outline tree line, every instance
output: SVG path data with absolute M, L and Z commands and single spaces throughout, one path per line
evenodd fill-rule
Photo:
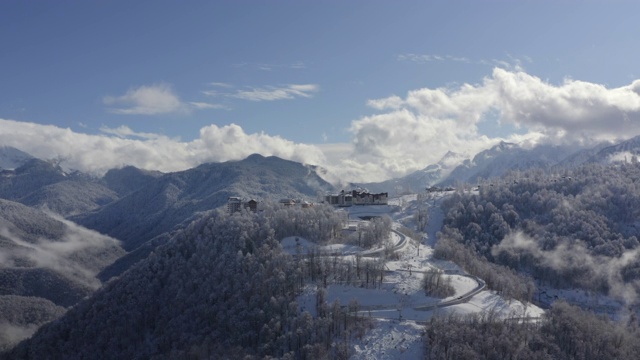
M 564 360 L 637 359 L 640 352 L 639 332 L 637 320 L 633 318 L 626 323 L 616 323 L 603 316 L 598 316 L 562 302 L 556 302 L 541 320 L 524 318 L 517 314 L 502 319 L 493 311 L 466 315 L 459 315 L 455 313 L 435 316 L 427 323 L 424 338 L 424 349 L 425 359 L 431 360 L 450 359 L 471 360 L 494 359 L 543 360 Z
M 531 276 L 545 284 L 557 287 L 577 287 L 587 290 L 617 296 L 629 291 L 638 292 L 637 281 L 640 277 L 640 243 L 637 238 L 640 212 L 640 164 L 617 164 L 608 165 L 590 164 L 573 169 L 556 169 L 554 173 L 536 169 L 508 173 L 502 178 L 484 182 L 476 194 L 458 192 L 442 204 L 446 214 L 442 234 L 443 242 L 435 249 L 448 258 L 457 258 L 464 267 L 475 267 L 484 262 L 502 265 Z M 474 261 L 471 254 L 478 255 Z

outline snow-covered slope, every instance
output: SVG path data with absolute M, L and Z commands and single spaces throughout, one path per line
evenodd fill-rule
M 0 174 L 0 198 L 19 202 L 26 205 L 38 208 L 46 208 L 63 216 L 87 212 L 113 201 L 119 198 L 118 194 L 111 190 L 107 186 L 95 179 L 80 173 L 68 173 L 52 163 L 35 158 L 31 158 L 14 170 L 3 170 Z
M 588 160 L 588 162 L 606 163 L 616 161 L 627 161 L 625 162 L 637 161 L 640 154 L 640 136 L 639 136 L 614 145 L 604 147 Z
M 15 169 L 25 164 L 29 160 L 34 157 L 18 149 L 12 147 L 6 146 L 0 146 L 0 169 L 11 170 Z
M 124 254 L 117 241 L 78 226 L 64 219 L 53 217 L 42 211 L 11 201 L 0 199 L 0 349 L 32 334 L 38 326 L 59 316 L 64 312 L 64 308 L 74 305 L 101 285 L 95 275 L 103 268 Z
M 133 250 L 145 242 L 172 229 L 198 213 L 218 208 L 225 204 L 230 196 L 261 199 L 302 198 L 316 199 L 317 193 L 332 189 L 331 185 L 322 180 L 313 170 L 298 163 L 274 157 L 265 157 L 256 154 L 240 161 L 204 164 L 189 170 L 167 174 L 147 180 L 145 186 L 102 208 L 98 211 L 73 218 L 83 225 L 122 240 L 127 250 Z
M 529 149 L 513 143 L 501 142 L 496 145 L 477 154 L 471 159 L 466 155 L 450 151 L 438 162 L 401 178 L 391 179 L 383 182 L 358 184 L 372 192 L 388 192 L 394 194 L 419 192 L 432 185 L 449 186 L 458 183 L 475 183 L 481 179 L 487 179 L 501 176 L 511 170 L 524 170 L 534 168 L 549 169 L 565 161 L 568 166 L 575 166 L 590 160 L 601 148 L 591 152 L 579 152 L 584 149 L 574 146 L 564 146 L 542 145 Z M 608 155 L 607 159 L 613 157 Z
M 443 156 L 441 160 L 420 170 L 414 172 L 401 178 L 393 179 L 377 183 L 366 183 L 358 185 L 374 193 L 386 192 L 395 194 L 398 193 L 413 193 L 422 191 L 426 188 L 438 183 L 446 178 L 449 174 L 466 160 L 469 156 L 459 153 L 449 151 Z
M 604 142 L 594 147 L 582 150 L 575 153 L 558 163 L 556 167 L 559 169 L 569 167 L 574 167 L 588 163 L 595 163 L 606 164 L 612 162 L 631 162 L 636 160 L 640 155 L 640 136 L 615 144 Z
M 566 146 L 541 145 L 530 149 L 524 148 L 517 144 L 501 142 L 490 149 L 478 153 L 472 160 L 468 160 L 453 170 L 449 176 L 439 184 L 444 185 L 452 185 L 457 182 L 468 183 L 475 183 L 482 179 L 487 179 L 501 176 L 509 171 L 516 170 L 524 170 L 534 168 L 548 169 L 557 164 L 572 154 L 579 150 L 574 147 Z

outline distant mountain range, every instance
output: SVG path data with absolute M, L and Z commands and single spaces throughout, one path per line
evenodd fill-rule
M 481 181 L 502 176 L 505 172 L 538 168 L 548 171 L 577 166 L 588 163 L 608 163 L 614 161 L 636 161 L 640 155 L 640 137 L 636 137 L 617 144 L 603 143 L 591 148 L 572 146 L 542 145 L 532 148 L 524 148 L 517 144 L 502 142 L 469 158 L 463 155 L 452 152 L 447 153 L 438 163 L 428 166 L 403 177 L 376 183 L 364 183 L 356 185 L 366 188 L 372 192 L 389 192 L 393 194 L 407 192 L 418 192 L 432 186 L 450 186 L 462 183 L 476 184 Z
M 526 149 L 516 144 L 504 142 L 500 143 L 487 150 L 480 152 L 470 160 L 466 160 L 452 171 L 449 175 L 438 183 L 440 185 L 454 185 L 457 183 L 468 183 L 475 184 L 483 180 L 499 177 L 509 171 L 522 170 L 534 168 L 548 169 L 553 166 L 559 163 L 568 156 L 578 151 L 575 148 L 563 146 L 541 145 L 530 149 Z
M 393 194 L 410 193 L 414 193 L 422 191 L 427 187 L 438 183 L 445 179 L 462 163 L 467 159 L 466 155 L 461 154 L 449 151 L 435 164 L 430 165 L 423 169 L 414 172 L 406 176 L 377 183 L 364 183 L 356 185 L 367 189 L 373 193 L 387 192 Z
M 135 249 L 145 242 L 174 228 L 198 213 L 215 209 L 225 205 L 229 197 L 236 196 L 248 199 L 253 198 L 260 200 L 267 199 L 295 198 L 313 199 L 333 187 L 317 175 L 313 169 L 298 163 L 274 157 L 264 157 L 260 155 L 253 155 L 243 160 L 205 164 L 185 171 L 161 175 L 153 178 L 143 187 L 95 211 L 70 218 L 82 225 L 122 240 L 124 248 L 130 251 Z M 131 172 L 120 175 L 131 176 Z

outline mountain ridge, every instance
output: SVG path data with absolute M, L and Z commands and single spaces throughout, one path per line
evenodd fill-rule
M 82 225 L 122 240 L 126 249 L 133 250 L 145 242 L 172 229 L 196 213 L 212 210 L 225 205 L 229 197 L 234 196 L 262 199 L 299 198 L 315 198 L 319 193 L 333 189 L 333 186 L 322 179 L 310 168 L 298 163 L 272 156 L 268 157 L 255 154 L 243 160 L 220 163 L 207 163 L 184 171 L 164 174 L 152 180 L 145 186 L 95 211 L 70 218 Z

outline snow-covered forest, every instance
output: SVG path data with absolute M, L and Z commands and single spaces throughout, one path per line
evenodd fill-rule
M 446 219 L 438 247 L 441 252 L 446 253 L 458 244 L 493 263 L 503 265 L 534 278 L 541 284 L 561 288 L 575 287 L 612 296 L 629 306 L 638 304 L 637 292 L 640 288 L 640 264 L 637 220 L 640 213 L 640 166 L 636 163 L 609 165 L 590 164 L 573 169 L 549 173 L 538 170 L 508 173 L 505 177 L 481 184 L 478 192 L 456 193 L 445 202 Z M 466 260 L 459 259 L 464 267 Z
M 433 317 L 426 325 L 424 359 L 467 359 L 471 360 L 490 359 L 552 359 L 556 360 L 583 359 L 637 359 L 640 352 L 639 331 L 637 322 L 626 324 L 618 324 L 605 317 L 595 315 L 560 301 L 554 304 L 541 320 L 535 321 L 514 316 L 506 319 L 499 319 L 494 312 L 465 315 L 452 314 Z
M 106 353 L 112 358 L 152 358 L 157 356 L 173 358 L 225 358 L 260 357 L 297 358 L 346 358 L 349 353 L 348 344 L 352 334 L 363 333 L 369 324 L 368 320 L 358 315 L 358 304 L 354 302 L 345 306 L 324 301 L 322 287 L 317 292 L 317 307 L 302 311 L 295 300 L 308 280 L 327 277 L 331 268 L 323 262 L 307 262 L 283 252 L 275 234 L 304 234 L 302 224 L 318 229 L 337 220 L 332 208 L 318 207 L 293 211 L 284 209 L 260 214 L 246 212 L 229 215 L 217 211 L 192 224 L 146 260 L 100 290 L 95 296 L 71 309 L 64 318 L 41 328 L 35 337 L 14 349 L 6 358 L 39 358 L 44 354 L 53 358 L 104 358 Z M 331 226 L 326 226 L 327 235 L 332 233 Z

